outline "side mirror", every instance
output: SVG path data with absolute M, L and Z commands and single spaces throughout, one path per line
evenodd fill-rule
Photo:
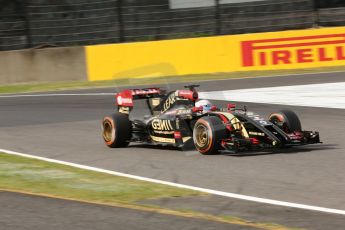
M 217 111 L 218 110 L 217 106 L 212 106 L 210 110 L 213 111 Z

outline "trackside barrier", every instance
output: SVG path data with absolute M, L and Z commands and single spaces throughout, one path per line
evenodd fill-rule
M 87 79 L 86 73 L 85 52 L 84 47 L 60 47 L 56 48 L 34 49 L 6 51 L 0 52 L 0 84 L 9 84 L 31 82 L 45 82 L 68 81 L 86 81 Z
M 201 74 L 242 71 L 292 69 L 337 66 L 345 65 L 345 26 L 344 27 L 330 28 L 263 33 L 239 35 L 233 35 L 186 39 L 167 40 L 161 41 L 114 44 L 105 45 L 85 46 L 88 77 L 90 81 L 126 78 L 136 78 L 166 76 L 181 76 L 191 74 Z

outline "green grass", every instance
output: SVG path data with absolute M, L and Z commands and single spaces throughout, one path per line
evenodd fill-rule
M 174 210 L 156 206 L 139 204 L 139 201 L 150 199 L 182 197 L 206 195 L 206 194 L 195 191 L 183 189 L 136 180 L 82 169 L 44 161 L 12 155 L 0 153 L 0 190 L 7 191 L 20 192 L 33 195 L 42 195 L 42 196 L 107 205 L 138 210 L 182 217 L 206 220 L 259 229 L 272 230 L 290 230 L 295 229 L 276 224 L 255 222 L 231 216 L 217 216 L 204 213 L 196 212 L 192 210 Z
M 0 154 L 0 188 L 12 190 L 22 190 L 27 192 L 48 194 L 56 196 L 109 203 L 123 202 L 128 203 L 146 199 L 155 199 L 163 197 L 174 197 L 200 195 L 202 193 L 189 190 L 181 189 L 173 187 L 150 183 L 132 179 L 95 172 L 43 161 L 4 154 Z
M 296 74 L 313 73 L 332 71 L 345 71 L 345 66 L 341 67 L 329 67 L 305 69 L 293 70 L 256 71 L 244 72 L 221 73 L 178 76 L 159 77 L 149 78 L 141 78 L 121 79 L 106 81 L 100 81 L 90 82 L 84 81 L 62 82 L 38 83 L 22 84 L 0 85 L 0 94 L 21 93 L 65 90 L 78 89 L 92 88 L 107 87 L 129 87 L 162 84 L 169 84 L 181 82 L 193 82 L 202 83 L 202 81 L 209 80 L 232 79 L 250 77 L 270 76 Z

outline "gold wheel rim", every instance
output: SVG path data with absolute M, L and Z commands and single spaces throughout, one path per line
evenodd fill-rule
M 202 148 L 208 145 L 209 139 L 208 135 L 208 131 L 207 127 L 201 124 L 196 127 L 195 137 L 195 141 L 198 147 Z
M 111 122 L 109 120 L 105 120 L 107 121 L 104 121 L 103 126 L 103 135 L 104 139 L 106 142 L 110 142 L 112 140 L 113 130 L 112 132 L 113 127 Z

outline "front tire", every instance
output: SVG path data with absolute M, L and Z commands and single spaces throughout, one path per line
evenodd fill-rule
M 115 113 L 110 116 L 107 116 L 103 118 L 102 127 L 102 135 L 106 145 L 111 148 L 125 147 L 129 145 L 130 140 L 131 136 L 131 132 L 132 126 L 130 121 L 128 117 L 128 115 L 120 113 Z
M 296 113 L 290 110 L 281 110 L 280 112 L 274 113 L 270 115 L 269 120 L 271 122 L 276 125 L 285 132 L 287 133 L 300 132 L 302 131 L 301 123 L 299 118 Z
M 195 124 L 193 131 L 193 138 L 194 144 L 197 150 L 202 154 L 207 155 L 214 154 L 218 154 L 220 149 L 219 141 L 226 137 L 226 129 L 223 123 L 220 118 L 211 116 L 212 117 L 203 117 L 198 120 Z

